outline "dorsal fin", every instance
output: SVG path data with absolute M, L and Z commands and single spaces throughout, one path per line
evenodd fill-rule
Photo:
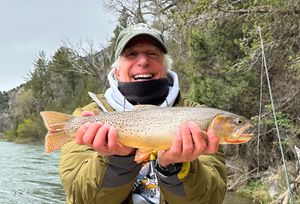
M 94 93 L 90 92 L 88 92 L 89 95 L 94 101 L 102 110 L 104 112 L 108 112 L 108 111 L 105 107 L 104 105 L 98 98 Z

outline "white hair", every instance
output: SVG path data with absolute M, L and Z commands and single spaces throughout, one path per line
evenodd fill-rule
M 173 60 L 170 55 L 166 54 L 163 54 L 164 62 L 164 67 L 166 71 L 171 70 L 172 66 Z M 112 69 L 119 69 L 120 65 L 120 55 L 117 59 L 111 66 Z

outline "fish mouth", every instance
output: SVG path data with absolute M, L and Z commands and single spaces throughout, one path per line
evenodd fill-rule
M 253 138 L 253 130 L 254 132 L 253 126 L 252 124 L 248 124 L 240 128 L 235 132 L 235 137 L 236 135 L 237 140 L 240 140 L 240 143 L 244 143 L 247 142 Z
M 233 134 L 234 136 L 230 138 L 224 138 L 224 140 L 226 143 L 233 144 L 238 144 L 245 143 L 252 139 L 253 137 L 253 125 L 249 124 L 246 125 L 240 128 Z

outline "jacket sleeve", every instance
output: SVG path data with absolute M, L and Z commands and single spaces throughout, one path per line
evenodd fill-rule
M 59 171 L 62 184 L 66 193 L 67 203 L 77 203 L 75 204 L 87 203 L 91 204 L 96 203 L 121 203 L 128 198 L 131 193 L 132 188 L 135 178 L 142 167 L 134 161 L 134 156 L 127 156 L 123 157 L 119 156 L 103 156 L 96 152 L 88 146 L 81 145 L 77 145 L 74 140 L 65 144 L 61 149 L 61 157 L 59 167 Z M 84 110 L 92 110 L 91 107 L 76 110 L 74 115 L 79 115 Z
M 201 155 L 195 160 L 191 162 L 184 163 L 181 170 L 179 174 L 167 177 L 159 173 L 157 173 L 161 188 L 162 193 L 167 203 L 182 203 L 217 204 L 221 204 L 224 198 L 226 191 L 226 178 L 227 178 L 225 162 L 223 153 L 220 151 L 213 155 Z

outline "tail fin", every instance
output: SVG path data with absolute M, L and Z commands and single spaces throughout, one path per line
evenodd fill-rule
M 45 138 L 45 152 L 48 153 L 60 148 L 60 147 L 71 139 L 65 132 L 65 124 L 72 116 L 65 114 L 57 112 L 51 111 L 45 111 L 40 113 L 43 119 L 45 125 L 48 131 L 48 132 Z

